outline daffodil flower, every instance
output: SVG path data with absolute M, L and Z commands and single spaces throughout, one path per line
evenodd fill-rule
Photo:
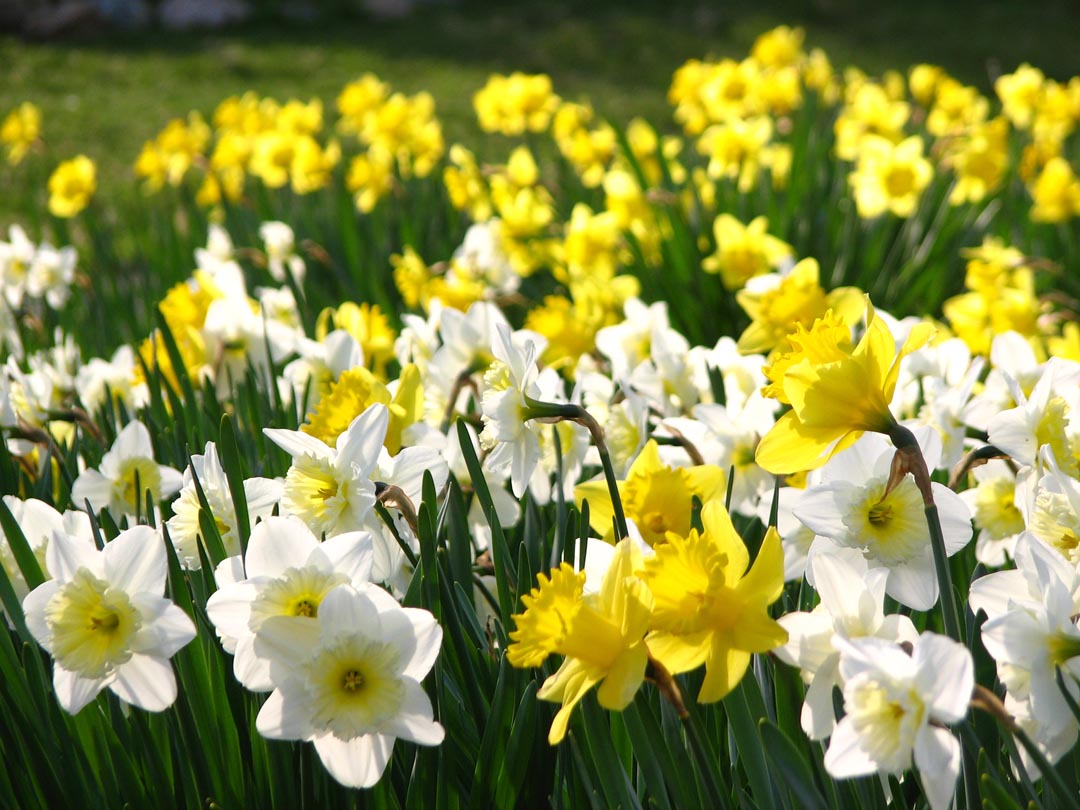
M 867 297 L 865 333 L 856 345 L 851 345 L 850 330 L 843 320 L 828 312 L 808 330 L 801 326 L 787 338 L 793 349 L 778 356 L 765 372 L 771 382 L 764 392 L 793 407 L 781 417 L 758 446 L 756 456 L 759 465 L 776 474 L 793 473 L 822 466 L 834 454 L 851 445 L 866 431 L 889 433 L 896 421 L 889 408 L 898 377 L 901 359 L 927 342 L 934 329 L 928 324 L 920 324 L 913 329 L 898 353 L 894 338 L 884 321 L 876 316 Z
M 428 611 L 402 607 L 386 592 L 373 584 L 354 588 L 343 584 L 326 595 L 316 616 L 317 629 L 284 616 L 268 619 L 257 636 L 255 653 L 271 661 L 270 673 L 275 689 L 263 705 L 255 721 L 259 733 L 271 739 L 312 741 L 326 769 L 338 781 L 350 787 L 370 787 L 382 777 L 397 737 L 427 747 L 443 742 L 444 728 L 434 720 L 431 702 L 419 683 L 433 666 L 441 645 L 442 630 Z
M 54 687 L 60 704 L 69 714 L 77 713 L 107 687 L 123 701 L 149 711 L 162 711 L 174 702 L 177 694 L 176 680 L 167 660 L 195 637 L 196 629 L 187 614 L 164 596 L 167 568 L 164 541 L 157 531 L 144 525 L 121 532 L 99 552 L 89 541 L 56 532 L 48 546 L 45 559 L 51 579 L 32 591 L 23 602 L 27 626 L 36 639 L 54 658 Z
M 633 575 L 633 549 L 630 540 L 624 540 L 618 545 L 597 593 L 585 594 L 586 571 L 577 572 L 567 563 L 551 571 L 550 576 L 538 575 L 539 586 L 521 598 L 526 612 L 513 616 L 517 629 L 510 634 L 512 642 L 507 651 L 508 660 L 515 667 L 537 667 L 552 653 L 566 656 L 559 670 L 545 681 L 537 695 L 540 699 L 563 703 L 549 730 L 548 740 L 554 746 L 564 738 L 572 710 L 590 689 L 600 683 L 597 698 L 602 707 L 620 711 L 629 704 L 644 678 L 649 655 L 644 640 L 652 607 L 652 597 L 642 581 Z
M 274 617 L 293 617 L 304 623 L 317 618 L 322 601 L 333 588 L 343 584 L 360 585 L 370 580 L 373 556 L 371 535 L 367 532 L 350 532 L 337 535 L 321 543 L 298 518 L 269 517 L 254 527 L 243 561 L 238 556 L 225 559 L 215 572 L 219 588 L 208 600 L 206 608 L 225 649 L 234 654 L 234 674 L 241 683 L 252 691 L 270 691 L 273 687 L 269 661 L 255 655 L 255 640 L 262 624 Z
M 974 665 L 970 651 L 959 643 L 934 633 L 924 633 L 915 643 L 910 656 L 898 645 L 879 638 L 841 639 L 834 641 L 841 651 L 840 672 L 844 682 L 845 715 L 833 734 L 823 763 L 832 777 L 842 779 L 877 773 L 897 775 L 910 768 L 913 760 L 931 810 L 946 810 L 951 804 L 960 767 L 960 743 L 943 724 L 960 722 L 966 715 L 974 687 Z
M 109 508 L 115 518 L 137 514 L 145 505 L 145 497 L 148 492 L 155 503 L 176 493 L 182 487 L 183 477 L 179 470 L 156 463 L 149 431 L 142 422 L 132 421 L 123 428 L 109 451 L 105 453 L 98 470 L 89 469 L 81 473 L 72 486 L 72 502 L 82 508 L 88 500 L 93 509 Z
M 637 525 L 646 543 L 652 546 L 665 542 L 668 531 L 684 536 L 690 531 L 694 496 L 705 502 L 723 496 L 726 479 L 724 470 L 716 466 L 670 467 L 662 461 L 656 441 L 649 440 L 630 468 L 625 479 L 618 482 L 618 490 L 627 518 Z M 590 524 L 594 531 L 611 542 L 614 538 L 612 497 L 603 478 L 579 484 L 575 490 L 575 499 L 579 506 L 586 500 L 589 504 Z
M 703 533 L 691 528 L 686 538 L 669 532 L 666 542 L 655 547 L 655 555 L 645 560 L 640 574 L 653 594 L 654 612 L 647 641 L 651 655 L 675 675 L 705 664 L 706 672 L 698 699 L 702 703 L 720 700 L 733 690 L 747 670 L 752 654 L 771 650 L 788 641 L 787 631 L 768 615 L 768 606 L 779 598 L 783 587 L 783 560 L 780 539 L 773 528 L 768 531 L 753 566 L 748 572 L 749 554 L 743 541 L 736 532 L 721 502 L 712 500 L 701 509 Z

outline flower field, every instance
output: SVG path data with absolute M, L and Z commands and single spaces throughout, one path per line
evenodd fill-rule
M 837 66 L 796 27 L 763 32 L 744 59 L 690 59 L 670 78 L 670 121 L 612 120 L 586 99 L 566 100 L 546 74 L 493 74 L 471 97 L 478 125 L 503 151 L 497 160 L 446 137 L 431 93 L 403 93 L 370 72 L 348 82 L 332 100 L 233 95 L 208 110 L 179 111 L 130 158 L 138 202 L 104 200 L 94 159 L 55 152 L 34 98 L 0 112 L 0 177 L 18 220 L 0 223 L 0 495 L 0 805 L 7 807 L 748 808 L 1073 808 L 1080 793 L 1080 339 L 1080 77 L 1057 82 L 1029 64 L 1009 66 L 986 95 L 927 63 L 877 76 Z

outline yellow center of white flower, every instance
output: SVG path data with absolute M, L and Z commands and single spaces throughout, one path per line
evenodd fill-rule
M 1052 452 L 1063 472 L 1075 477 L 1080 471 L 1080 464 L 1072 452 L 1069 440 L 1066 434 L 1066 425 L 1068 421 L 1069 406 L 1063 397 L 1057 396 L 1050 398 L 1035 429 L 1035 446 L 1049 445 Z
M 889 565 L 905 562 L 925 552 L 928 540 L 921 496 L 913 479 L 909 474 L 889 494 L 884 493 L 886 485 L 883 481 L 864 488 L 843 520 L 851 533 L 854 543 L 863 548 L 870 557 Z
M 160 489 L 161 477 L 158 465 L 152 458 L 142 457 L 124 458 L 120 463 L 119 475 L 113 484 L 112 504 L 121 508 L 128 514 L 134 514 L 141 510 L 146 491 L 150 492 L 152 500 L 156 502 L 160 499 Z
M 141 626 L 141 617 L 124 591 L 112 587 L 106 582 L 93 576 L 86 568 L 80 568 L 71 580 L 52 596 L 45 609 L 45 619 L 52 633 L 52 656 L 62 667 L 87 678 L 103 678 L 113 669 L 129 660 L 132 653 L 130 646 L 131 639 Z
M 285 570 L 281 576 L 263 588 L 252 604 L 249 625 L 251 631 L 256 631 L 266 619 L 276 616 L 293 616 L 317 618 L 319 607 L 327 594 L 334 588 L 349 581 L 345 574 L 332 571 L 323 571 L 311 565 L 300 568 L 292 567 Z
M 912 690 L 904 690 L 897 685 L 873 680 L 868 680 L 856 688 L 846 705 L 862 747 L 883 772 L 900 772 L 909 767 L 916 734 L 921 722 L 925 708 L 919 696 Z
M 1067 497 L 1063 494 L 1044 490 L 1037 495 L 1031 517 L 1029 529 L 1039 539 L 1053 547 L 1074 564 L 1080 562 L 1080 516 L 1074 512 Z
M 1022 532 L 1025 526 L 1023 517 L 1015 503 L 1015 483 L 1007 477 L 1001 477 L 982 482 L 977 489 L 974 510 L 975 523 L 981 529 L 987 532 L 990 538 L 997 540 Z
M 316 653 L 304 666 L 311 703 L 313 725 L 317 729 L 330 732 L 340 739 L 349 740 L 364 734 L 380 731 L 388 720 L 398 715 L 405 699 L 405 688 L 399 675 L 403 665 L 398 649 L 390 644 L 370 639 L 358 634 L 340 636 Z
M 307 455 L 294 461 L 286 476 L 282 505 L 293 514 L 299 517 L 317 536 L 332 532 L 348 505 L 347 495 L 343 482 L 338 481 L 334 467 L 330 461 Z

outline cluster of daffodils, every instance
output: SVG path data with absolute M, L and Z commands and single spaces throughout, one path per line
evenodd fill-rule
M 461 216 L 459 245 L 428 256 L 422 243 L 401 245 L 378 272 L 397 289 L 402 311 L 341 299 L 316 314 L 308 305 L 330 281 L 313 235 L 267 220 L 248 246 L 214 223 L 188 277 L 163 293 L 158 327 L 106 357 L 85 358 L 72 334 L 23 340 L 39 311 L 61 309 L 74 275 L 75 251 L 34 244 L 17 225 L 0 245 L 0 334 L 8 355 L 0 377 L 5 491 L 0 559 L 6 621 L 29 632 L 51 656 L 58 702 L 73 713 L 107 690 L 126 705 L 162 712 L 178 697 L 171 659 L 202 629 L 215 634 L 237 681 L 261 699 L 254 728 L 269 739 L 311 742 L 331 775 L 346 786 L 371 787 L 385 772 L 396 740 L 438 746 L 445 732 L 422 682 L 439 657 L 443 629 L 411 599 L 428 575 L 424 529 L 434 510 L 464 518 L 436 546 L 472 574 L 475 591 L 454 603 L 491 623 L 489 657 L 539 674 L 537 698 L 557 704 L 547 737 L 553 746 L 572 734 L 583 699 L 618 712 L 652 687 L 686 720 L 685 691 L 704 705 L 731 695 L 759 655 L 797 669 L 805 687 L 801 729 L 827 746 L 823 767 L 836 779 L 876 774 L 917 780 L 932 810 L 949 807 L 965 759 L 954 731 L 973 707 L 987 709 L 1023 744 L 1016 768 L 1037 778 L 1076 746 L 1080 720 L 1080 420 L 1080 339 L 1074 301 L 1052 292 L 1052 265 L 991 234 L 949 259 L 967 262 L 962 291 L 945 301 L 939 319 L 892 316 L 844 278 L 775 233 L 749 201 L 794 179 L 793 120 L 805 106 L 832 109 L 839 184 L 859 218 L 915 218 L 935 181 L 946 179 L 939 206 L 983 205 L 1019 179 L 1035 222 L 1062 222 L 1080 213 L 1080 190 L 1067 158 L 1080 110 L 1080 83 L 1058 84 L 1025 67 L 997 82 L 1003 111 L 930 65 L 875 80 L 852 70 L 838 77 L 821 51 L 803 52 L 801 31 L 781 28 L 760 37 L 747 60 L 686 63 L 669 92 L 684 138 L 666 137 L 638 120 L 621 137 L 586 104 L 561 101 L 545 76 L 495 76 L 473 98 L 482 128 L 512 137 L 550 133 L 567 172 L 558 185 L 523 143 L 490 166 L 459 143 L 446 150 L 430 95 L 403 96 L 368 74 L 343 89 L 331 138 L 318 100 L 280 103 L 248 94 L 170 123 L 144 149 L 135 166 L 148 191 L 196 180 L 202 205 L 241 208 L 253 182 L 307 196 L 340 176 L 364 214 L 428 178 Z M 694 294 L 671 303 L 645 295 L 672 278 L 726 305 L 741 323 L 708 345 L 696 345 L 678 327 Z M 533 533 L 553 513 L 554 545 L 535 578 L 505 581 L 505 532 Z M 93 192 L 93 164 L 75 159 L 50 180 L 56 217 L 76 214 Z M 161 429 L 188 408 L 251 431 L 242 441 L 185 443 L 186 431 Z M 0 132 L 10 155 L 38 139 L 34 117 L 23 109 Z M 165 596 L 169 566 L 171 594 L 197 576 L 209 590 L 190 614 Z M 976 659 L 963 642 L 977 635 L 997 666 L 997 683 L 976 684 Z M 572 509 L 589 518 L 574 541 L 563 532 Z

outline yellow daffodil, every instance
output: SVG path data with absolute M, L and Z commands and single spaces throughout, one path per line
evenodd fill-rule
M 617 482 L 626 517 L 637 525 L 645 542 L 652 546 L 663 543 L 673 533 L 684 536 L 690 531 L 694 496 L 704 502 L 723 496 L 727 476 L 721 468 L 711 465 L 687 467 L 668 467 L 661 459 L 657 442 L 649 440 L 630 468 L 624 481 Z M 612 503 L 605 482 L 601 479 L 577 485 L 575 499 L 579 506 L 588 499 L 592 529 L 610 541 L 614 536 Z
M 749 553 L 720 501 L 711 501 L 704 506 L 701 516 L 704 532 L 691 529 L 685 536 L 669 532 L 667 542 L 657 547 L 655 555 L 645 560 L 641 575 L 653 595 L 652 631 L 646 638 L 650 654 L 675 675 L 705 664 L 706 674 L 698 697 L 699 703 L 720 700 L 732 691 L 746 672 L 752 654 L 776 648 L 787 641 L 787 632 L 768 615 L 768 606 L 780 597 L 783 586 L 783 554 L 778 533 L 771 527 L 749 572 Z
M 0 124 L 0 143 L 7 147 L 7 162 L 12 165 L 18 165 L 23 159 L 31 147 L 40 137 L 41 127 L 41 112 L 37 106 L 29 102 L 23 102 L 9 113 Z
M 474 95 L 473 103 L 481 127 L 485 132 L 500 133 L 510 136 L 531 132 L 541 132 L 547 129 L 553 114 L 560 104 L 560 98 L 552 92 L 551 78 L 543 74 L 531 75 L 515 72 L 508 76 L 493 74 L 485 86 Z
M 918 136 L 912 136 L 895 145 L 886 138 L 866 136 L 861 142 L 856 169 L 848 178 L 853 190 L 859 217 L 872 218 L 887 212 L 906 219 L 914 214 L 923 191 L 933 177 L 933 167 L 923 156 L 923 142 Z
M 96 168 L 94 162 L 83 154 L 72 159 L 62 162 L 51 175 L 48 181 L 48 188 L 50 195 L 48 205 L 49 210 L 55 217 L 70 218 L 75 216 L 87 206 L 96 189 Z
M 856 288 L 842 287 L 826 293 L 819 283 L 820 267 L 814 258 L 800 260 L 786 275 L 772 274 L 755 278 L 736 294 L 736 300 L 751 319 L 751 323 L 738 339 L 738 350 L 744 354 L 767 353 L 786 346 L 785 339 L 796 325 L 809 326 L 829 309 L 840 314 L 849 324 L 854 324 L 863 312 L 861 294 Z
M 509 634 L 512 642 L 507 651 L 507 658 L 514 667 L 537 667 L 552 653 L 566 656 L 559 670 L 545 681 L 538 693 L 540 699 L 562 703 L 549 731 L 548 741 L 554 746 L 564 738 L 572 709 L 593 686 L 601 684 L 596 697 L 602 707 L 620 711 L 630 703 L 644 678 L 648 657 L 644 638 L 654 600 L 645 584 L 633 575 L 632 548 L 629 540 L 624 540 L 616 550 L 598 593 L 584 594 L 586 572 L 575 573 L 567 562 L 552 570 L 550 576 L 538 575 L 539 586 L 521 598 L 526 612 L 513 616 L 517 629 Z
M 866 303 L 866 329 L 858 344 L 852 346 L 850 328 L 830 310 L 808 330 L 802 325 L 787 339 L 793 349 L 776 357 L 772 364 L 763 369 L 771 383 L 762 392 L 792 406 L 792 410 L 782 416 L 759 444 L 756 454 L 757 464 L 775 474 L 792 473 L 820 467 L 834 454 L 854 443 L 866 431 L 888 433 L 897 422 L 888 408 L 897 382 L 901 358 L 927 343 L 934 328 L 925 322 L 915 326 L 898 354 L 895 340 L 884 321 L 876 317 L 867 296 Z
M 768 221 L 764 216 L 756 217 L 746 226 L 730 214 L 721 214 L 715 221 L 713 227 L 717 251 L 703 260 L 702 266 L 705 271 L 720 274 L 725 288 L 732 291 L 741 289 L 750 278 L 775 270 L 784 260 L 790 258 L 794 252 L 790 245 L 767 233 Z
M 352 302 L 346 302 L 336 308 L 328 308 L 322 311 L 318 317 L 316 325 L 316 338 L 322 341 L 332 329 L 343 329 L 355 338 L 362 348 L 366 364 L 380 380 L 386 381 L 386 366 L 393 357 L 393 348 L 396 335 L 387 317 L 378 306 L 365 303 L 358 305 Z

